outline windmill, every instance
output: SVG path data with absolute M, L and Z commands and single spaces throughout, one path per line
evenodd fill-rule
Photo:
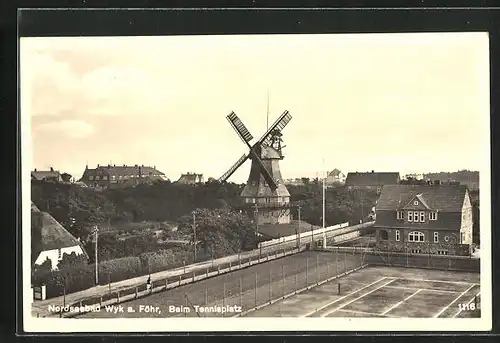
M 243 155 L 219 178 L 219 182 L 224 182 L 244 163 L 249 159 L 252 161 L 250 173 L 246 184 L 240 196 L 245 207 L 249 210 L 252 208 L 259 210 L 253 211 L 248 211 L 248 213 L 254 213 L 257 224 L 267 224 L 290 223 L 290 212 L 289 207 L 290 195 L 283 182 L 279 166 L 279 161 L 283 159 L 282 148 L 282 134 L 281 132 L 292 118 L 288 111 L 284 111 L 278 118 L 254 144 L 249 144 L 254 138 L 243 123 L 233 111 L 226 117 L 229 122 L 238 135 L 248 148 L 249 152 Z

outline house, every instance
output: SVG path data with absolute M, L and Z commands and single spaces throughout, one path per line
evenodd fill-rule
M 345 183 L 346 179 L 346 176 L 338 169 L 334 169 L 333 171 L 329 172 L 326 179 L 326 183 L 330 185 L 339 183 L 341 184 Z
M 395 185 L 399 183 L 400 177 L 399 172 L 374 172 L 373 170 L 370 172 L 349 172 L 346 178 L 345 184 L 349 190 L 356 189 L 363 189 L 376 190 L 378 195 L 380 194 L 382 187 L 386 185 Z
M 59 171 L 55 171 L 51 166 L 49 171 L 40 171 L 35 168 L 31 173 L 31 180 L 46 181 L 60 182 L 63 180 L 61 175 Z
M 89 169 L 87 165 L 82 177 L 79 181 L 84 182 L 87 186 L 95 188 L 102 188 L 126 186 L 133 186 L 158 180 L 166 180 L 165 174 L 159 171 L 154 167 L 139 165 L 130 166 L 124 165 L 121 166 L 113 165 L 100 166 L 99 163 L 95 169 Z
M 375 208 L 376 218 L 374 227 L 376 232 L 377 246 L 380 250 L 385 250 L 398 252 L 455 255 L 469 255 L 472 243 L 472 232 L 473 222 L 471 202 L 467 186 L 458 184 L 444 184 L 436 183 L 425 185 L 387 185 L 383 187 Z
M 69 254 L 84 255 L 88 260 L 88 255 L 79 240 L 72 235 L 59 223 L 49 214 L 41 211 L 32 203 L 31 206 L 31 251 L 32 265 L 42 265 L 48 258 L 52 264 L 52 269 L 57 269 L 59 263 L 63 258 L 64 254 Z
M 193 173 L 187 172 L 189 173 L 183 174 L 181 176 L 177 181 L 178 183 L 187 184 L 192 184 L 203 183 L 204 181 L 203 174 L 199 174 Z

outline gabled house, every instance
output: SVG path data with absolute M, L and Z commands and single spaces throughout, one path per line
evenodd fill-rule
M 381 191 L 383 186 L 388 185 L 394 185 L 398 184 L 400 180 L 400 176 L 399 172 L 378 172 L 372 171 L 370 172 L 349 172 L 346 178 L 345 185 L 350 189 L 365 189 L 376 190 L 378 195 Z
M 204 179 L 203 174 L 199 174 L 193 173 L 187 172 L 189 173 L 183 174 L 181 176 L 177 181 L 178 183 L 187 184 L 191 184 L 191 185 L 204 182 Z
M 377 247 L 381 250 L 412 253 L 463 255 L 469 255 L 471 250 L 473 221 L 472 214 L 472 207 L 467 187 L 459 184 L 449 184 L 445 185 L 436 183 L 424 185 L 388 185 L 383 187 L 375 208 L 376 216 L 375 227 L 377 242 Z
M 48 213 L 40 211 L 32 202 L 31 209 L 31 259 L 32 265 L 41 265 L 48 259 L 51 261 L 52 269 L 57 269 L 59 263 L 63 258 L 63 254 L 69 254 L 84 255 L 88 260 L 88 255 L 79 240 L 72 235 L 58 222 Z
M 40 171 L 35 168 L 31 173 L 31 179 L 33 180 L 44 181 L 48 181 L 59 182 L 63 181 L 61 174 L 57 171 L 55 171 L 51 166 L 50 170 L 46 171 Z
M 338 169 L 334 169 L 333 171 L 329 172 L 326 179 L 326 183 L 330 185 L 333 184 L 341 184 L 345 183 L 346 179 L 346 176 Z

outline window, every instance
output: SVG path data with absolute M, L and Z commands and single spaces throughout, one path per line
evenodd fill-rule
M 437 251 L 438 255 L 448 255 L 448 251 L 446 250 L 439 250 Z
M 60 249 L 58 249 L 58 259 L 61 260 L 62 258 L 62 250 Z
M 434 243 L 438 243 L 439 241 L 439 234 L 438 232 L 434 232 L 433 238 Z
M 425 222 L 425 212 L 421 211 L 420 214 L 420 222 Z
M 397 211 L 397 218 L 398 220 L 402 220 L 404 217 L 404 212 L 402 211 Z
M 397 230 L 395 232 L 396 241 L 400 241 L 400 232 L 401 231 Z
M 414 211 L 413 214 L 413 220 L 414 222 L 418 222 L 419 220 L 419 213 L 418 211 Z
M 100 180 L 100 176 L 96 175 L 98 176 L 95 176 L 95 180 Z
M 412 222 L 413 220 L 413 213 L 414 212 L 410 211 L 408 213 L 408 222 Z
M 91 181 L 94 180 L 94 176 L 90 175 L 89 175 L 88 179 Z
M 422 232 L 414 231 L 412 232 L 410 232 L 408 236 L 408 241 L 411 242 L 424 242 L 425 240 L 425 236 Z
M 413 204 L 415 205 L 413 206 L 418 206 L 419 204 L 419 203 L 416 199 Z
M 103 176 L 103 180 L 108 180 L 108 176 Z
M 461 234 L 461 243 L 463 244 L 465 242 L 466 238 L 465 234 L 463 231 Z
M 429 220 L 437 220 L 437 212 L 430 212 L 429 215 Z
M 377 193 L 380 193 L 382 188 L 382 186 L 378 186 L 377 189 Z
M 112 175 L 112 180 L 116 180 L 116 176 L 114 175 Z

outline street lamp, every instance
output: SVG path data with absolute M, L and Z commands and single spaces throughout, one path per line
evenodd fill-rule
M 322 208 L 323 214 L 322 218 L 323 236 L 323 248 L 326 249 L 326 241 L 325 222 L 325 201 L 326 203 L 325 196 L 326 187 L 325 183 L 326 177 L 326 172 L 325 163 L 324 159 L 322 159 L 323 163 L 323 174 L 324 172 L 322 183 L 322 197 L 323 195 L 322 204 Z
M 196 228 L 196 224 L 195 211 L 192 212 L 193 220 L 193 226 L 194 244 L 194 263 L 196 263 L 197 257 L 197 245 Z
M 95 235 L 95 279 L 96 287 L 98 284 L 98 234 L 99 230 L 97 225 L 96 225 L 91 233 Z

